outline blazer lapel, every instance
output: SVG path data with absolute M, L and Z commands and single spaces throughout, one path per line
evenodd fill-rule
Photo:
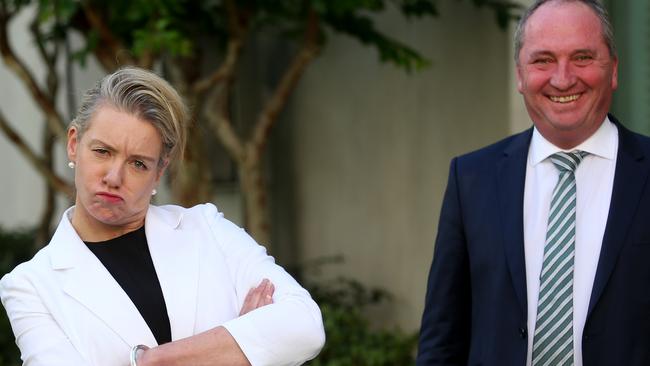
M 129 346 L 140 344 L 157 345 L 156 340 L 135 306 L 128 296 L 96 257 L 85 245 L 77 235 L 68 218 L 66 212 L 51 242 L 51 250 L 52 266 L 54 270 L 65 271 L 63 289 L 69 296 L 83 305 L 92 313 L 101 319 Z
M 524 316 L 527 311 L 526 276 L 524 246 L 523 217 L 524 188 L 528 150 L 533 131 L 532 128 L 516 136 L 510 144 L 504 150 L 502 158 L 497 162 L 497 188 L 502 230 L 506 257 L 514 288 Z
M 145 230 L 151 255 L 162 290 L 168 312 L 173 340 L 189 337 L 194 334 L 198 291 L 199 273 L 199 256 L 198 243 L 206 238 L 199 237 L 200 230 L 182 227 L 182 214 L 154 206 L 150 206 L 145 223 Z
M 639 201 L 648 176 L 649 165 L 633 134 L 622 126 L 612 115 L 608 116 L 617 126 L 619 133 L 619 145 L 611 201 L 596 274 L 591 295 L 587 317 L 591 314 L 601 295 L 614 268 L 621 249 L 626 240 L 628 230 L 636 212 Z

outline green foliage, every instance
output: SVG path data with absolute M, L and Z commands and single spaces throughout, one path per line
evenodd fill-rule
M 0 277 L 12 270 L 16 265 L 29 259 L 33 255 L 34 241 L 34 235 L 33 231 L 4 231 L 0 229 Z M 16 366 L 21 364 L 19 360 L 19 354 L 10 325 L 5 312 L 1 309 L 0 314 L 0 366 Z
M 505 30 L 511 20 L 518 18 L 518 12 L 522 10 L 522 5 L 514 1 L 502 0 L 473 0 L 474 4 L 479 7 L 485 6 L 494 10 L 497 23 L 501 28 Z
M 151 29 L 141 29 L 133 31 L 133 51 L 136 57 L 147 51 L 151 51 L 157 53 L 166 50 L 173 55 L 186 56 L 190 55 L 192 51 L 192 44 L 190 40 L 185 37 L 177 30 L 171 26 L 170 22 L 166 19 L 160 19 L 152 23 Z
M 59 35 L 71 28 L 81 30 L 86 39 L 86 44 L 75 52 L 76 59 L 83 62 L 88 54 L 97 47 L 101 47 L 96 34 L 84 18 L 83 6 L 89 6 L 96 10 L 116 38 L 136 56 L 144 54 L 198 57 L 201 43 L 207 40 L 214 47 L 223 48 L 232 30 L 228 25 L 233 22 L 248 27 L 249 33 L 268 32 L 291 40 L 300 41 L 308 25 L 309 14 L 316 14 L 322 42 L 326 42 L 324 36 L 328 30 L 349 36 L 377 50 L 380 61 L 391 63 L 408 72 L 420 70 L 429 64 L 428 60 L 413 48 L 378 29 L 374 21 L 376 16 L 390 9 L 396 10 L 409 19 L 439 16 L 436 0 L 285 0 L 279 1 L 257 0 L 243 0 L 233 1 L 240 15 L 239 19 L 229 19 L 226 0 L 140 0 L 88 1 L 86 5 L 75 0 L 38 0 L 41 22 L 51 24 L 54 18 Z M 510 0 L 471 0 L 476 6 L 493 8 L 498 24 L 504 29 L 521 6 Z M 17 8 L 33 2 L 28 0 L 16 0 L 8 2 Z
M 386 291 L 380 289 L 368 288 L 357 281 L 350 279 L 339 279 L 331 282 L 307 284 L 308 289 L 322 311 L 327 339 L 325 346 L 317 358 L 306 364 L 313 366 L 389 366 L 414 364 L 414 354 L 417 341 L 417 334 L 405 334 L 397 330 L 374 330 L 364 314 L 369 309 L 392 299 Z

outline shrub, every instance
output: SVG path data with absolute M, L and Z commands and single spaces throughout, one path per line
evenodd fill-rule
M 14 231 L 4 231 L 0 229 L 0 276 L 10 272 L 16 265 L 29 259 L 33 254 L 35 236 L 33 231 L 26 230 Z M 21 365 L 18 349 L 5 311 L 1 309 L 0 314 L 0 366 L 16 366 Z
M 322 283 L 308 284 L 308 289 L 322 310 L 327 340 L 325 346 L 317 358 L 306 364 L 313 366 L 396 366 L 411 365 L 415 363 L 414 356 L 418 333 L 406 334 L 398 330 L 373 330 L 364 314 L 369 308 L 391 299 L 390 294 L 383 290 L 374 288 L 368 288 L 359 282 L 351 279 L 340 278 L 334 281 Z

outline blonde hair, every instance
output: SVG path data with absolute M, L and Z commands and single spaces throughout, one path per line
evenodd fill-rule
M 189 118 L 189 113 L 182 99 L 178 93 L 167 81 L 150 71 L 135 67 L 124 67 L 106 76 L 84 94 L 82 103 L 75 117 L 70 124 L 70 128 L 75 127 L 80 138 L 89 127 L 89 123 L 97 109 L 103 105 L 108 105 L 147 121 L 151 123 L 160 134 L 162 142 L 162 152 L 158 164 L 159 168 L 163 167 L 166 161 L 173 165 L 182 160 L 186 142 L 186 128 Z

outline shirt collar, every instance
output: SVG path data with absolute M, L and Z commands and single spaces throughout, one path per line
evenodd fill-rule
M 618 131 L 615 125 L 606 117 L 604 121 L 596 132 L 587 139 L 577 146 L 568 150 L 562 149 L 554 145 L 542 136 L 536 128 L 534 129 L 529 151 L 529 161 L 532 165 L 536 165 L 546 159 L 550 156 L 560 151 L 567 151 L 581 150 L 608 160 L 614 160 L 617 152 L 618 138 Z

